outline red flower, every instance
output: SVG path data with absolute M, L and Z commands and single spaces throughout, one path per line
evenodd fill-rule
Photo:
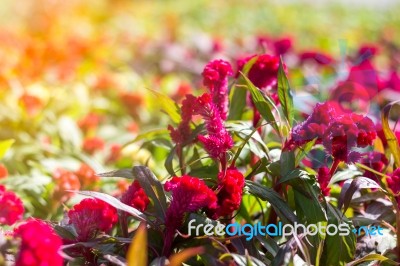
M 0 179 L 5 178 L 8 176 L 8 171 L 6 167 L 2 164 L 0 164 Z
M 96 188 L 97 184 L 98 183 L 100 179 L 92 168 L 86 164 L 81 164 L 80 168 L 75 172 L 75 174 L 78 178 L 83 189 L 84 188 L 92 188 L 92 189 Z
M 222 119 L 224 120 L 227 118 L 228 106 L 228 77 L 233 75 L 232 66 L 227 62 L 223 60 L 215 60 L 210 62 L 206 65 L 202 74 L 203 78 L 203 83 L 209 90 L 212 96 L 213 102 L 217 108 L 219 112 Z
M 292 39 L 288 37 L 284 37 L 276 40 L 273 42 L 273 46 L 275 53 L 275 55 L 283 55 L 285 54 L 291 49 L 292 45 Z
M 395 195 L 396 194 L 400 192 L 400 168 L 398 168 L 389 176 L 391 177 L 387 178 L 387 182 L 389 187 Z M 396 199 L 399 206 L 400 206 L 400 197 L 398 196 L 397 195 Z
M 239 208 L 241 203 L 244 184 L 244 177 L 241 172 L 234 168 L 230 168 L 225 172 L 220 172 L 218 175 L 219 185 L 217 191 L 217 196 L 218 200 L 217 205 L 218 205 L 217 209 L 209 211 L 208 213 L 214 220 L 221 216 L 226 216 L 230 215 Z
M 110 148 L 110 152 L 107 159 L 107 163 L 111 163 L 116 162 L 121 158 L 122 154 L 121 155 L 122 147 L 120 144 L 113 144 Z
M 35 96 L 27 94 L 25 94 L 21 96 L 19 100 L 20 104 L 24 107 L 27 113 L 31 116 L 35 115 L 42 109 L 43 105 L 41 99 Z
M 53 177 L 56 185 L 55 187 L 53 196 L 55 201 L 61 201 L 63 202 L 69 199 L 73 194 L 73 193 L 66 191 L 69 190 L 79 190 L 81 186 L 80 183 L 79 178 L 72 172 L 62 169 L 58 169 L 54 172 Z
M 388 88 L 395 91 L 400 92 L 400 75 L 395 71 L 393 69 L 389 76 L 389 79 L 386 81 L 385 88 Z
M 363 158 L 361 162 L 365 165 L 380 173 L 382 172 L 384 168 L 388 165 L 389 162 L 385 154 L 378 152 L 371 152 L 364 154 L 367 156 Z M 367 170 L 366 170 L 364 174 L 365 177 L 368 177 L 372 179 L 377 181 L 377 179 L 376 174 L 373 173 Z
M 172 194 L 172 201 L 166 213 L 166 218 L 165 223 L 166 229 L 165 233 L 163 255 L 168 256 L 171 250 L 172 241 L 176 230 L 182 225 L 185 213 L 190 212 L 195 212 L 203 208 L 206 208 L 212 210 L 216 208 L 217 198 L 213 191 L 200 179 L 186 175 L 179 177 L 174 177 L 169 181 L 165 183 L 164 187 L 166 191 L 170 191 Z
M 17 254 L 15 265 L 18 266 L 59 266 L 63 265 L 63 260 L 61 256 L 58 252 L 62 244 L 60 237 L 55 233 L 51 227 L 42 221 L 31 219 L 14 230 L 14 236 L 21 238 L 21 243 L 18 255 Z
M 137 180 L 135 180 L 129 187 L 127 191 L 123 194 L 121 198 L 121 202 L 122 202 L 139 210 L 142 212 L 146 209 L 150 201 L 143 188 L 142 188 Z
M 329 55 L 321 52 L 313 51 L 308 51 L 301 53 L 299 56 L 300 63 L 303 64 L 308 61 L 313 61 L 322 66 L 325 65 L 329 65 L 334 62 L 333 58 Z
M 14 192 L 10 191 L 6 191 L 5 187 L 1 185 L 0 186 L 0 225 L 11 225 L 15 223 L 17 221 L 21 219 L 24 212 L 24 208 L 23 204 L 21 200 Z
M 329 168 L 324 166 L 324 167 L 319 168 L 317 178 L 317 180 L 320 186 L 321 191 L 324 196 L 328 196 L 330 195 L 330 191 L 329 184 L 331 177 Z
M 91 155 L 95 153 L 96 151 L 101 150 L 104 148 L 105 145 L 104 140 L 98 137 L 91 137 L 93 138 L 88 138 L 84 140 L 82 147 L 83 150 Z
M 68 212 L 68 216 L 70 220 L 69 223 L 73 225 L 78 235 L 77 240 L 84 242 L 95 238 L 98 232 L 108 232 L 116 223 L 118 219 L 117 213 L 116 209 L 105 202 L 97 199 L 88 198 L 83 200 L 78 204 L 74 205 L 72 209 Z
M 101 120 L 101 117 L 98 115 L 94 113 L 90 113 L 78 121 L 78 124 L 81 129 L 86 132 L 97 128 Z
M 257 59 L 251 68 L 248 73 L 248 77 L 253 84 L 257 87 L 261 89 L 270 88 L 274 88 L 277 83 L 277 77 L 279 66 L 279 57 L 266 54 L 256 56 L 258 55 L 254 55 L 240 60 L 238 62 L 238 67 L 240 71 L 248 61 L 254 57 L 257 56 Z

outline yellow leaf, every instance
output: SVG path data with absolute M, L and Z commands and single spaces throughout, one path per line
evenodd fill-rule
M 184 262 L 188 259 L 196 255 L 202 254 L 204 252 L 204 248 L 202 247 L 194 247 L 192 248 L 188 248 L 176 254 L 173 254 L 169 259 L 169 266 L 181 266 L 183 262 Z
M 136 231 L 135 236 L 134 236 L 130 245 L 129 248 L 127 255 L 127 265 L 130 266 L 147 266 L 147 231 L 146 224 L 142 222 Z

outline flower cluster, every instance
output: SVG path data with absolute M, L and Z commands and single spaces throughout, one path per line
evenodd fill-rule
M 0 185 L 0 225 L 12 225 L 17 221 L 21 219 L 24 212 L 24 208 L 23 204 L 21 200 L 15 193 L 11 191 L 7 191 L 4 186 Z
M 214 210 L 210 210 L 209 214 L 212 218 L 217 219 L 218 217 L 231 215 L 235 210 L 239 209 L 242 198 L 243 189 L 244 185 L 244 178 L 243 174 L 234 168 L 230 168 L 225 171 L 218 174 L 218 178 L 219 184 L 217 190 L 217 208 Z
M 143 188 L 142 188 L 137 180 L 135 180 L 129 187 L 127 191 L 121 196 L 121 202 L 122 202 L 143 212 L 147 207 L 150 202 L 150 201 Z
M 84 199 L 78 204 L 74 205 L 72 209 L 68 213 L 69 223 L 73 225 L 78 235 L 77 241 L 87 241 L 92 239 L 100 232 L 107 232 L 117 223 L 118 217 L 116 209 L 103 201 L 97 199 L 87 198 L 89 199 Z
M 21 242 L 19 252 L 16 258 L 15 265 L 18 266 L 59 266 L 63 265 L 63 260 L 61 256 L 58 252 L 62 244 L 61 238 L 57 236 L 51 227 L 42 221 L 32 219 L 14 229 L 14 236 L 20 238 Z
M 174 177 L 169 181 L 165 183 L 164 187 L 166 191 L 170 191 L 172 194 L 172 201 L 166 213 L 165 226 L 166 226 L 163 255 L 169 255 L 170 250 L 175 230 L 179 228 L 182 225 L 185 213 L 190 212 L 195 212 L 203 208 L 214 210 L 217 206 L 217 198 L 213 191 L 204 183 L 204 181 L 198 178 L 185 175 L 181 177 Z
M 387 178 L 387 184 L 394 194 L 396 194 L 400 192 L 400 168 L 398 168 L 389 176 L 391 177 Z M 399 206 L 400 206 L 400 196 L 397 196 L 396 199 Z

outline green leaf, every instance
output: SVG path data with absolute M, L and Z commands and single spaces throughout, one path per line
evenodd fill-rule
M 392 107 L 396 104 L 400 103 L 400 101 L 397 101 L 390 103 L 384 107 L 382 114 L 382 127 L 385 137 L 386 137 L 389 148 L 394 158 L 395 164 L 398 167 L 400 167 L 400 148 L 399 143 L 395 135 L 392 131 L 389 126 L 389 115 Z
M 257 109 L 260 113 L 260 114 L 276 131 L 280 135 L 281 135 L 279 127 L 275 118 L 272 111 L 273 109 L 277 109 L 275 105 L 271 99 L 267 96 L 265 95 L 256 87 L 254 85 L 246 76 L 242 74 L 244 79 L 245 80 L 247 85 L 247 89 L 250 91 L 252 99 Z
M 173 161 L 176 151 L 176 146 L 172 149 L 171 149 L 164 163 L 164 167 L 165 167 L 169 175 L 173 176 L 175 175 L 175 171 L 173 165 Z
M 346 265 L 349 266 L 354 266 L 359 264 L 363 262 L 372 261 L 376 261 L 385 262 L 385 264 L 393 265 L 397 265 L 399 264 L 392 260 L 382 255 L 378 254 L 369 254 L 365 256 Z
M 297 166 L 306 155 L 309 154 L 309 153 L 313 147 L 317 139 L 313 139 L 305 144 L 303 146 L 299 147 L 299 151 L 300 150 L 296 156 L 295 161 L 295 165 Z
M 168 96 L 154 90 L 150 89 L 149 89 L 155 96 L 157 100 L 157 102 L 160 106 L 163 111 L 171 118 L 174 123 L 178 124 L 181 120 L 180 109 L 178 105 L 170 98 Z
M 243 114 L 243 111 L 246 105 L 246 99 L 247 91 L 243 88 L 237 86 L 233 86 L 230 95 L 230 105 L 228 119 L 226 120 L 240 120 Z
M 351 223 L 347 218 L 342 216 L 341 212 L 330 204 L 328 202 L 327 206 L 328 224 L 335 224 L 337 227 L 341 224 L 345 224 L 349 229 L 349 235 L 343 236 L 338 234 L 332 235 L 326 235 L 324 250 L 324 252 L 322 256 L 320 265 L 345 265 L 354 258 L 356 246 L 356 235 L 353 233 L 351 231 L 353 227 Z
M 286 222 L 293 223 L 297 221 L 297 217 L 289 207 L 285 201 L 281 198 L 279 194 L 272 189 L 261 185 L 252 181 L 247 180 L 246 183 L 249 189 L 250 193 L 264 201 L 268 201 L 272 206 L 279 217 Z
M 0 141 L 0 160 L 3 159 L 3 158 L 12 145 L 15 141 L 14 139 L 10 139 L 6 140 Z
M 281 153 L 280 162 L 280 166 L 281 176 L 283 177 L 285 176 L 295 168 L 295 156 L 293 151 L 284 151 Z
M 283 111 L 284 114 L 287 119 L 289 126 L 292 126 L 294 114 L 293 109 L 293 98 L 291 94 L 289 82 L 284 70 L 282 58 L 280 58 L 280 62 L 278 72 L 278 79 L 277 83 L 278 89 L 278 97 L 282 107 Z

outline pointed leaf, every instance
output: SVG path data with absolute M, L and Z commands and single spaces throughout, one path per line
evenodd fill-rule
M 128 250 L 127 255 L 127 266 L 147 266 L 147 231 L 146 224 L 142 222 L 136 231 Z
M 395 135 L 389 126 L 389 115 L 392 107 L 396 104 L 400 103 L 400 101 L 396 101 L 391 103 L 390 103 L 384 107 L 382 114 L 382 128 L 385 136 L 387 140 L 388 145 L 393 156 L 395 161 L 395 165 L 400 168 L 400 148 L 399 143 Z
M 168 114 L 172 121 L 177 124 L 181 121 L 180 109 L 178 105 L 170 98 L 168 96 L 154 90 L 150 89 L 149 89 L 155 96 L 157 100 L 157 104 L 159 104 L 162 110 L 167 114 Z
M 294 113 L 293 115 L 293 98 L 291 94 L 289 82 L 284 70 L 282 58 L 280 58 L 280 60 L 278 72 L 278 79 L 277 83 L 278 89 L 278 97 L 282 107 L 283 111 L 284 114 L 287 119 L 289 126 L 292 126 Z

